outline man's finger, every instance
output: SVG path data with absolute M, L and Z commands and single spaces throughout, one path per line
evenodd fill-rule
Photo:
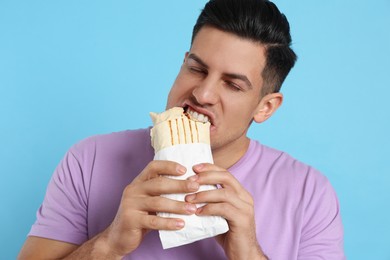
M 202 185 L 220 185 L 223 187 L 230 187 L 237 192 L 242 192 L 243 188 L 239 181 L 229 172 L 224 169 L 220 168 L 216 166 L 214 167 L 210 164 L 202 164 L 202 166 L 197 165 L 193 167 L 197 175 L 187 178 L 192 181 L 196 181 Z
M 148 212 L 159 212 L 172 213 L 184 215 L 190 215 L 195 213 L 197 209 L 196 205 L 191 203 L 178 201 L 159 196 L 157 197 L 149 197 L 142 200 L 142 205 L 140 205 L 139 209 Z
M 143 189 L 142 193 L 147 195 L 154 196 L 158 196 L 162 194 L 185 193 L 192 193 L 198 191 L 199 187 L 199 183 L 194 181 L 188 180 L 179 180 L 163 176 L 159 176 L 152 179 L 142 184 Z
M 186 168 L 178 163 L 171 161 L 154 160 L 149 163 L 140 174 L 137 178 L 141 181 L 146 181 L 157 177 L 161 175 L 167 175 L 178 176 L 182 175 L 186 172 Z
M 144 215 L 146 216 L 142 217 L 141 222 L 142 228 L 154 230 L 179 230 L 183 228 L 185 224 L 185 223 L 182 219 L 166 218 L 161 217 L 154 215 Z

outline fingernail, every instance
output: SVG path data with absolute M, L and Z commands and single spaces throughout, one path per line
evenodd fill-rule
M 196 170 L 201 170 L 204 166 L 204 164 L 196 164 L 198 165 L 195 165 L 192 167 Z
M 189 185 L 189 189 L 194 191 L 198 190 L 199 186 L 200 185 L 196 182 L 190 182 Z
M 203 207 L 199 207 L 201 208 L 197 208 L 196 215 L 201 215 L 202 211 L 203 211 Z
M 183 166 L 179 165 L 176 170 L 177 170 L 178 173 L 182 174 L 186 173 L 186 168 Z
M 186 210 L 190 213 L 195 213 L 197 209 L 197 207 L 193 204 L 186 204 Z
M 185 224 L 184 221 L 176 221 L 176 227 L 179 228 L 183 228 Z
M 196 175 L 194 175 L 190 177 L 189 176 L 188 180 L 196 182 L 194 181 L 198 180 L 198 176 Z
M 196 195 L 195 194 L 191 194 L 186 196 L 186 201 L 191 202 L 189 201 L 193 201 L 196 197 Z

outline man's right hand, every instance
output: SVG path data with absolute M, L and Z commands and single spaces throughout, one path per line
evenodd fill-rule
M 196 209 L 195 204 L 177 201 L 159 196 L 163 194 L 182 193 L 191 193 L 196 192 L 199 188 L 199 184 L 195 181 L 167 178 L 167 176 L 178 176 L 182 175 L 187 171 L 184 167 L 177 163 L 169 161 L 151 161 L 144 169 L 123 191 L 122 198 L 115 219 L 107 229 L 79 247 L 68 243 L 37 237 L 28 237 L 27 240 L 20 253 L 19 259 L 94 259 L 107 256 L 120 259 L 133 251 L 139 246 L 147 232 L 151 230 L 178 230 L 184 227 L 185 222 L 181 219 L 175 219 L 163 218 L 156 215 L 156 212 L 163 212 L 190 215 L 195 213 Z
M 160 196 L 161 194 L 184 193 L 191 193 L 196 192 L 199 188 L 198 182 L 187 180 L 178 180 L 166 177 L 167 175 L 176 176 L 183 175 L 186 171 L 185 167 L 170 161 L 152 161 L 124 190 L 119 208 L 116 216 L 113 222 L 102 234 L 107 244 L 115 254 L 123 256 L 135 250 L 140 244 L 145 234 L 150 230 L 178 230 L 184 227 L 185 223 L 182 219 L 177 219 L 163 218 L 156 215 L 156 212 L 165 212 L 189 215 L 195 213 L 196 209 L 195 204 L 176 201 Z

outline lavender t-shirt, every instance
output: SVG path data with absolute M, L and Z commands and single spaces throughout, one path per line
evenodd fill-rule
M 234 165 L 229 170 L 253 196 L 255 204 L 256 232 L 258 240 L 264 252 L 272 259 L 344 259 L 343 248 L 343 232 L 338 201 L 335 193 L 327 179 L 316 170 L 294 159 L 285 153 L 270 148 L 251 140 L 248 152 Z M 114 219 L 125 186 L 129 184 L 153 158 L 154 153 L 150 143 L 149 128 L 91 137 L 82 141 L 71 148 L 57 167 L 49 184 L 45 198 L 37 213 L 37 219 L 28 235 L 53 239 L 76 244 L 81 244 L 105 229 Z M 147 234 L 142 244 L 127 259 L 226 259 L 224 252 L 214 239 L 210 238 L 180 247 L 163 250 L 156 230 Z

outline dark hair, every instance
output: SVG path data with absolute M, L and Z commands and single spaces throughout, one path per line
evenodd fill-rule
M 266 0 L 210 0 L 205 6 L 198 18 L 193 30 L 191 44 L 199 31 L 204 26 L 210 26 L 226 32 L 232 33 L 240 37 L 261 43 L 266 47 L 266 64 L 262 74 L 264 84 L 261 95 L 275 92 L 279 92 L 282 84 L 289 72 L 296 62 L 297 56 L 291 48 L 291 37 L 289 24 L 285 15 L 280 12 L 274 3 Z

